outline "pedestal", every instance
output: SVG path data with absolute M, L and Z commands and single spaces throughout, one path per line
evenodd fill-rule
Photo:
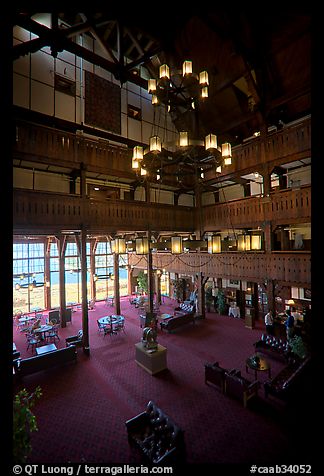
M 140 342 L 135 344 L 135 360 L 137 364 L 149 373 L 153 375 L 167 368 L 167 349 L 164 347 L 158 344 L 158 347 L 156 351 L 152 353 L 143 346 L 142 342 Z

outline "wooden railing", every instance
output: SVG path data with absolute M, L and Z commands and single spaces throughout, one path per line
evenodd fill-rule
M 115 170 L 130 172 L 131 168 L 131 152 L 127 148 L 110 144 L 105 140 L 88 138 L 63 131 L 46 127 L 23 122 L 18 122 L 16 126 L 16 140 L 13 152 L 36 158 L 41 158 L 45 159 L 47 163 L 56 164 L 59 160 L 61 165 L 73 166 L 79 168 L 82 162 L 91 168 Z
M 268 196 L 264 197 L 251 197 L 232 201 L 224 203 L 220 203 L 203 207 L 203 222 L 205 231 L 210 231 L 224 227 L 235 227 L 240 226 L 244 227 L 255 226 L 265 221 L 270 221 L 275 225 L 294 222 L 305 222 L 310 221 L 311 213 L 311 186 L 307 185 L 297 189 L 292 189 L 273 192 Z
M 185 230 L 194 231 L 194 210 L 188 207 L 117 200 L 98 201 L 87 198 L 83 199 L 79 196 L 15 189 L 13 196 L 13 217 L 14 229 L 53 229 L 57 230 L 79 228 L 83 223 L 89 231 L 114 231 L 118 230 L 135 231 L 148 230 L 181 231 Z
M 209 255 L 206 253 L 188 253 L 180 255 L 174 255 L 167 253 L 153 253 L 153 265 L 160 269 L 164 269 L 167 271 L 193 275 L 199 272 L 203 272 L 204 276 L 246 280 L 254 282 L 264 283 L 268 279 L 289 283 L 302 287 L 307 287 L 311 282 L 311 256 L 310 252 L 296 252 L 292 253 L 286 252 L 274 252 L 270 253 L 260 252 L 247 252 L 243 253 L 237 252 L 227 252 L 216 255 Z M 134 254 L 129 254 L 129 265 L 136 264 L 140 268 L 146 268 L 146 260 L 140 261 L 139 257 Z
M 113 145 L 102 139 L 93 139 L 59 130 L 22 121 L 17 121 L 16 128 L 16 140 L 13 151 L 18 155 L 22 154 L 33 157 L 42 158 L 48 162 L 57 164 L 58 161 L 79 167 L 81 162 L 91 168 L 117 170 L 131 173 L 131 151 L 125 147 Z M 232 164 L 224 169 L 224 174 L 230 174 L 242 170 L 252 169 L 257 170 L 260 165 L 269 162 L 273 162 L 279 159 L 285 160 L 289 157 L 295 160 L 309 156 L 311 148 L 311 122 L 309 118 L 300 123 L 270 134 L 263 140 L 258 137 L 246 143 L 232 148 Z M 206 178 L 210 178 L 210 174 L 207 173 Z

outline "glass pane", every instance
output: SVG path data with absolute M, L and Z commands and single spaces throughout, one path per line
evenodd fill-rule
M 50 286 L 51 298 L 51 307 L 58 307 L 60 304 L 59 291 L 59 272 L 57 271 L 51 271 L 50 276 L 50 280 L 51 288 Z M 58 259 L 51 259 L 51 265 L 53 260 L 54 263 L 58 263 Z

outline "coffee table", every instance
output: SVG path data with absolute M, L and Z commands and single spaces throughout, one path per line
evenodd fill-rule
M 57 349 L 56 345 L 52 343 L 52 344 L 45 345 L 41 347 L 36 347 L 36 354 L 39 355 L 57 350 Z
M 255 354 L 251 356 L 246 360 L 246 371 L 248 374 L 248 369 L 254 370 L 255 374 L 255 379 L 257 379 L 257 372 L 260 371 L 267 371 L 270 379 L 271 375 L 271 368 L 269 362 L 264 358 L 257 355 L 258 359 L 258 363 L 254 360 L 256 356 Z

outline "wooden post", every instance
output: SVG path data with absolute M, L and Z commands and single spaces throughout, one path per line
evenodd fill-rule
M 90 281 L 91 299 L 96 300 L 96 284 L 94 280 L 95 268 L 95 253 L 97 245 L 97 240 L 90 242 Z
M 65 283 L 65 259 L 66 239 L 66 235 L 62 235 L 59 237 L 57 237 L 58 250 L 59 254 L 59 276 L 60 298 L 60 306 L 61 328 L 66 327 L 66 318 L 65 314 L 66 310 L 66 306 Z
M 116 315 L 120 315 L 120 300 L 119 279 L 119 255 L 118 253 L 114 253 L 114 301 L 115 311 Z
M 44 276 L 44 280 L 45 282 L 44 291 L 45 309 L 47 310 L 51 309 L 51 292 L 50 287 L 47 286 L 47 283 L 50 283 L 50 242 L 51 244 L 50 238 L 47 238 L 45 244 L 45 255 Z
M 147 264 L 148 287 L 148 312 L 152 313 L 153 312 L 154 290 L 153 273 L 153 269 L 152 254 L 150 246 L 151 239 L 151 235 L 150 230 L 147 234 L 148 241 L 148 245 Z
M 128 279 L 127 283 L 128 295 L 131 295 L 133 291 L 132 283 L 133 273 L 133 269 L 130 264 L 127 266 L 128 270 Z
M 157 269 L 155 276 L 155 284 L 156 298 L 156 302 L 157 304 L 161 304 L 161 276 Z
M 85 229 L 82 225 L 81 236 L 81 275 L 82 297 L 82 317 L 83 339 L 83 350 L 85 354 L 89 355 L 90 351 L 89 344 L 89 335 L 88 312 L 88 308 L 87 285 L 87 269 L 86 246 L 86 242 L 87 234 Z

